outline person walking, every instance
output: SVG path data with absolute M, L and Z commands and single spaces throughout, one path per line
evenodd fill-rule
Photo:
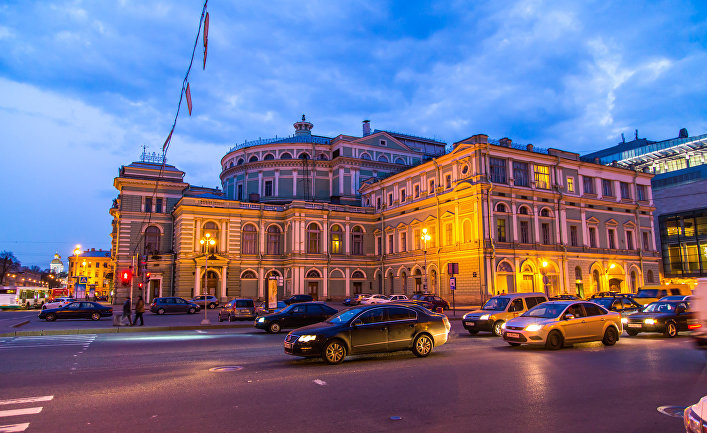
M 128 297 L 123 305 L 123 315 L 122 320 L 123 320 L 127 319 L 128 323 L 132 326 L 131 313 L 131 299 L 132 298 Z
M 144 301 L 142 296 L 139 296 L 138 299 L 135 309 L 135 317 L 131 326 L 135 326 L 137 323 L 139 317 L 140 320 L 140 325 L 138 326 L 144 326 L 143 315 L 145 307 Z

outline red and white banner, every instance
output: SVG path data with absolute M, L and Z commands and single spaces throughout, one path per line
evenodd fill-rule
M 192 101 L 191 99 L 190 86 L 188 82 L 186 90 L 186 97 L 189 114 L 191 117 L 192 111 Z

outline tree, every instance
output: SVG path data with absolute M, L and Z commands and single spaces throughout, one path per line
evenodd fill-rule
M 0 283 L 4 281 L 7 273 L 17 270 L 20 266 L 20 262 L 14 255 L 11 251 L 2 251 L 0 254 Z

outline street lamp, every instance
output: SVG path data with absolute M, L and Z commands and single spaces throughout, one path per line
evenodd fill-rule
M 73 288 L 74 290 L 73 297 L 75 298 L 77 294 L 76 291 L 76 287 L 78 283 L 79 278 L 78 277 L 78 258 L 81 253 L 81 245 L 77 244 L 73 252 L 75 256 L 75 269 L 74 267 L 75 275 L 75 280 Z
M 549 281 L 547 277 L 547 272 L 548 262 L 544 260 L 541 264 L 541 273 L 543 277 L 543 285 L 546 295 L 549 296 L 549 291 L 548 289 Z
M 423 292 L 427 294 L 427 276 L 426 261 L 427 247 L 427 243 L 431 238 L 431 237 L 428 233 L 427 228 L 423 228 L 421 239 L 424 243 L 423 251 L 424 255 L 424 279 Z
M 208 266 L 209 246 L 215 245 L 216 241 L 211 238 L 211 233 L 206 233 L 204 238 L 200 239 L 200 244 L 204 247 L 206 255 L 205 270 L 204 277 L 204 286 L 202 292 L 204 296 L 204 318 L 201 323 L 203 325 L 209 325 L 210 323 L 207 317 L 207 300 L 206 298 L 208 290 L 207 286 L 208 278 Z

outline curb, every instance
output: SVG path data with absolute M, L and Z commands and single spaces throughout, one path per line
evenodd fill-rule
M 26 320 L 15 324 L 10 327 L 15 328 L 17 328 L 25 325 L 31 322 L 28 320 Z
M 191 325 L 159 327 L 133 327 L 129 326 L 109 328 L 82 329 L 47 330 L 25 331 L 18 331 L 6 333 L 0 333 L 0 337 L 35 336 L 66 335 L 89 334 L 104 334 L 127 333 L 156 332 L 193 330 L 216 329 L 245 328 L 253 327 L 253 324 L 237 324 L 233 325 Z

